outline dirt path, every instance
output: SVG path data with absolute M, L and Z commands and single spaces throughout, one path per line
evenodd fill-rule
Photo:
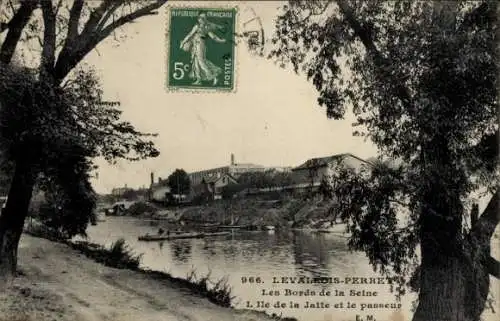
M 230 321 L 268 321 L 272 319 L 258 313 L 228 309 L 216 306 L 204 298 L 192 295 L 189 291 L 167 281 L 154 280 L 144 275 L 130 271 L 113 269 L 94 262 L 65 245 L 34 237 L 23 235 L 19 251 L 19 264 L 23 275 L 15 279 L 7 289 L 0 292 L 0 320 L 59 321 L 67 320 L 84 321 Z

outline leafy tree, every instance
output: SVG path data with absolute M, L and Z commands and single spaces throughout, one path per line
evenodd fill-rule
M 391 270 L 401 275 L 407 275 L 414 260 L 418 261 L 419 303 L 412 320 L 479 320 L 486 303 L 489 287 L 489 275 L 500 277 L 499 263 L 490 256 L 490 241 L 498 221 L 498 118 L 497 76 L 498 72 L 498 2 L 487 1 L 454 2 L 362 1 L 338 0 L 334 1 L 290 1 L 276 22 L 275 46 L 270 56 L 284 66 L 291 64 L 296 72 L 304 72 L 319 92 L 318 103 L 326 108 L 327 117 L 338 119 L 343 118 L 349 105 L 357 120 L 358 134 L 370 137 L 384 156 L 401 159 L 403 165 L 392 168 L 381 168 L 360 175 L 338 174 L 346 181 L 336 189 L 336 195 L 343 198 L 343 217 L 350 221 L 353 238 L 350 243 L 353 248 L 366 251 L 373 266 L 384 272 Z M 472 193 L 487 189 L 493 198 L 472 228 L 466 220 Z M 408 221 L 401 227 L 398 213 L 408 212 Z M 421 254 L 416 256 L 417 245 Z
M 141 196 L 146 196 L 145 193 L 146 192 L 142 190 L 138 190 L 130 189 L 124 192 L 122 196 L 125 200 L 130 201 L 138 200 Z
M 190 193 L 191 184 L 190 179 L 187 173 L 182 169 L 176 169 L 173 173 L 168 176 L 167 181 L 168 186 L 170 187 L 173 194 L 184 195 L 186 195 Z
M 293 180 L 289 172 L 281 172 L 274 170 L 267 170 L 262 172 L 248 172 L 241 174 L 238 178 L 238 183 L 244 186 L 254 188 L 269 188 L 284 187 L 293 184 Z
M 96 199 L 97 197 L 89 181 L 88 173 L 90 162 L 85 161 L 77 166 L 75 172 L 75 164 L 71 164 L 67 169 L 60 172 L 70 176 L 62 177 L 58 174 L 48 177 L 41 176 L 40 180 L 41 190 L 44 192 L 45 200 L 38 209 L 38 217 L 44 225 L 58 231 L 58 235 L 62 235 L 69 239 L 77 235 L 82 235 L 86 236 L 86 230 L 88 223 L 96 221 L 95 212 Z
M 72 78 L 67 77 L 90 51 L 124 25 L 144 16 L 156 14 L 156 10 L 164 4 L 167 0 L 147 1 L 107 0 L 96 2 L 79 0 L 69 1 L 26 0 L 17 2 L 5 1 L 0 4 L 0 15 L 6 18 L 0 29 L 5 35 L 0 47 L 1 109 L 3 117 L 2 137 L 10 146 L 10 158 L 15 165 L 5 210 L 0 217 L 0 275 L 7 276 L 14 274 L 17 264 L 17 249 L 35 182 L 39 174 L 50 169 L 54 172 L 59 161 L 67 162 L 68 167 L 78 168 L 90 157 L 102 156 L 111 162 L 118 157 L 134 160 L 158 154 L 150 141 L 144 140 L 144 135 L 134 129 L 131 124 L 119 121 L 120 114 L 118 110 L 97 103 L 101 97 L 101 91 L 94 92 L 98 81 L 91 73 L 79 72 Z M 25 69 L 16 72 L 10 65 L 19 42 L 40 44 L 39 65 L 35 73 Z M 61 179 L 66 168 L 57 174 Z M 78 85 L 82 79 L 86 79 L 83 86 Z M 93 117 L 96 111 L 101 117 Z M 74 94 L 70 88 L 78 89 Z
M 222 188 L 221 195 L 223 199 L 232 199 L 233 197 L 247 188 L 245 185 L 239 184 L 231 184 L 227 185 Z
M 243 186 L 251 188 L 263 188 L 268 187 L 270 183 L 269 180 L 268 176 L 263 172 L 245 172 L 247 173 L 242 173 L 238 178 L 238 183 Z

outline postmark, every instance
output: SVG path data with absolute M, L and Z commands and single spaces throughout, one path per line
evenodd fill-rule
M 168 11 L 167 54 L 166 82 L 167 90 L 194 90 L 231 92 L 236 90 L 236 55 L 235 44 L 237 7 L 228 8 L 220 7 L 201 8 L 181 7 L 170 7 Z

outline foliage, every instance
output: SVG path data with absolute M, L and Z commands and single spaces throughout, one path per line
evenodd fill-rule
M 2 104 L 0 137 L 7 161 L 12 161 L 20 156 L 33 157 L 34 164 L 42 174 L 39 179 L 41 191 L 45 192 L 46 202 L 40 209 L 39 215 L 48 226 L 59 229 L 70 237 L 79 234 L 84 234 L 87 225 L 94 215 L 96 196 L 90 184 L 90 173 L 96 169 L 91 160 L 96 157 L 103 157 L 112 163 L 118 158 L 133 160 L 157 156 L 158 152 L 151 141 L 145 140 L 154 135 L 138 132 L 130 123 L 120 120 L 121 112 L 113 107 L 100 104 L 102 94 L 97 77 L 92 71 L 78 70 L 72 79 L 64 88 L 54 89 L 39 83 L 8 66 L 1 65 L 5 79 L 0 94 Z
M 375 2 L 368 4 L 353 3 L 350 13 L 363 25 L 363 34 L 358 35 L 345 15 L 334 14 L 319 16 L 312 14 L 314 4 L 328 12 L 339 12 L 330 3 L 309 1 L 292 1 L 277 21 L 274 42 L 277 46 L 270 55 L 283 63 L 291 63 L 297 72 L 304 71 L 319 91 L 319 104 L 326 107 L 327 115 L 333 118 L 340 118 L 344 116 L 346 106 L 352 103 L 358 126 L 363 126 L 367 135 L 389 156 L 400 158 L 408 162 L 414 161 L 423 141 L 431 139 L 437 127 L 453 139 L 450 146 L 458 162 L 471 161 L 470 148 L 476 144 L 479 137 L 496 132 L 496 77 L 497 63 L 492 30 L 494 26 L 484 18 L 475 25 L 467 26 L 465 21 L 478 3 L 449 4 L 435 10 L 437 3 L 425 2 L 413 4 L 398 1 L 389 3 Z M 403 101 L 398 93 L 402 83 L 407 90 L 411 102 Z M 376 47 L 378 52 L 372 52 L 368 45 L 362 40 L 365 35 Z M 401 22 L 394 17 L 405 17 Z M 337 1 L 344 7 L 346 1 Z M 458 103 L 462 108 L 452 109 Z M 349 70 L 349 77 L 344 76 Z
M 143 256 L 134 254 L 123 238 L 116 240 L 109 248 L 107 248 L 97 244 L 80 241 L 78 242 L 69 243 L 73 248 L 78 250 L 87 256 L 92 258 L 98 262 L 110 267 L 121 269 L 127 269 L 136 270 L 139 268 L 142 257 Z
M 186 279 L 189 283 L 194 284 L 198 292 L 209 298 L 209 300 L 221 306 L 226 307 L 231 307 L 231 303 L 234 298 L 231 294 L 231 289 L 228 283 L 227 278 L 222 278 L 215 282 L 211 282 L 211 277 L 210 273 L 203 277 L 197 277 L 195 271 L 193 270 L 188 275 Z
M 245 185 L 241 184 L 231 184 L 224 186 L 221 191 L 221 195 L 223 199 L 231 199 L 241 192 L 247 188 Z
M 45 201 L 39 208 L 38 218 L 48 227 L 58 231 L 60 234 L 65 235 L 68 239 L 78 235 L 86 235 L 86 230 L 88 223 L 96 221 L 96 195 L 89 182 L 88 171 L 88 162 L 80 168 L 74 168 L 75 163 L 70 163 L 66 171 L 61 168 L 51 177 L 42 176 L 40 180 L 41 190 L 45 196 Z
M 297 73 L 303 72 L 319 92 L 318 104 L 325 108 L 328 118 L 343 119 L 349 105 L 356 119 L 357 134 L 371 138 L 383 156 L 402 160 L 405 165 L 390 167 L 377 165 L 373 172 L 357 174 L 341 168 L 332 182 L 334 186 L 328 193 L 340 199 L 339 209 L 343 218 L 348 221 L 353 235 L 349 245 L 367 253 L 373 266 L 387 273 L 391 271 L 404 276 L 408 275 L 414 266 L 416 245 L 420 243 L 423 257 L 446 262 L 449 257 L 473 248 L 489 257 L 490 227 L 482 233 L 489 240 L 470 246 L 466 242 L 479 242 L 479 231 L 469 230 L 464 221 L 472 193 L 484 187 L 494 192 L 498 185 L 498 147 L 494 140 L 498 135 L 498 117 L 497 80 L 499 59 L 496 48 L 497 22 L 497 2 L 410 2 L 404 1 L 378 2 L 337 0 L 333 1 L 290 1 L 276 21 L 274 48 L 269 55 L 283 66 L 291 65 Z M 483 269 L 481 261 L 473 261 L 472 270 Z M 484 215 L 485 219 L 479 226 L 487 226 L 490 215 Z M 475 319 L 478 312 L 468 312 L 471 319 Z M 401 213 L 407 214 L 406 220 L 400 220 Z M 480 283 L 471 280 L 468 286 Z M 472 279 L 480 274 L 471 273 Z
M 24 228 L 24 233 L 37 237 L 44 238 L 56 242 L 64 242 L 69 239 L 67 234 L 55 229 L 51 228 L 44 224 L 32 219 L 30 219 L 25 229 Z
M 98 195 L 98 202 L 101 202 L 107 204 L 112 204 L 118 201 L 119 199 L 119 197 L 115 195 L 111 194 L 105 194 L 103 195 Z
M 248 188 L 267 188 L 284 187 L 293 184 L 293 180 L 289 172 L 282 172 L 274 170 L 267 170 L 263 172 L 248 172 L 241 174 L 238 178 L 238 182 L 239 184 Z
M 139 190 L 133 189 L 129 189 L 125 191 L 124 191 L 122 195 L 122 198 L 128 201 L 135 201 L 142 197 L 146 197 L 147 196 L 149 192 L 148 189 L 137 189 Z
M 135 203 L 131 205 L 127 212 L 129 215 L 134 216 L 143 215 L 148 213 L 152 214 L 156 212 L 157 208 L 154 206 L 146 202 L 135 202 Z
M 173 173 L 168 176 L 167 181 L 168 186 L 170 187 L 173 194 L 186 195 L 190 193 L 191 184 L 190 179 L 187 173 L 182 169 L 176 169 Z
M 101 92 L 95 74 L 77 71 L 72 80 L 67 77 L 91 50 L 123 26 L 145 16 L 157 14 L 158 10 L 167 0 L 146 1 L 112 1 L 88 2 L 83 0 L 61 1 L 36 0 L 0 2 L 0 16 L 5 23 L 0 24 L 0 33 L 4 33 L 0 49 L 0 145 L 5 144 L 7 158 L 15 162 L 15 171 L 10 185 L 8 202 L 0 217 L 0 267 L 2 274 L 13 276 L 17 265 L 17 249 L 24 222 L 29 210 L 29 204 L 38 174 L 42 174 L 69 188 L 65 193 L 70 197 L 79 197 L 71 203 L 85 202 L 85 211 L 90 209 L 87 196 L 89 159 L 100 155 L 112 163 L 118 158 L 133 160 L 159 155 L 151 143 L 128 122 L 120 121 L 120 111 L 100 104 Z M 38 60 L 39 64 L 34 65 L 22 54 L 18 56 L 25 66 L 36 66 L 33 70 L 24 68 L 16 72 L 10 65 L 20 42 L 29 48 L 34 42 L 36 47 L 29 56 Z M 71 169 L 76 173 L 65 182 L 62 172 L 70 173 Z M 77 177 L 82 180 L 75 187 L 70 185 Z M 59 164 L 64 164 L 64 171 L 56 170 Z M 90 210 L 85 215 L 92 216 Z M 61 86 L 65 78 L 67 83 Z

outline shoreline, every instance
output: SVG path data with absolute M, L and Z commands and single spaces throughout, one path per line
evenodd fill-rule
M 89 255 L 89 244 L 72 245 L 65 241 L 49 240 L 45 237 L 25 231 L 21 239 L 19 251 L 19 267 L 20 273 L 0 296 L 0 316 L 6 316 L 8 320 L 31 321 L 64 321 L 68 320 L 87 321 L 113 320 L 122 321 L 144 320 L 149 321 L 195 321 L 208 320 L 269 321 L 273 320 L 292 321 L 297 319 L 269 315 L 265 312 L 234 308 L 214 303 L 213 298 L 208 297 L 206 292 L 200 291 L 199 284 L 186 279 L 173 277 L 167 273 L 137 268 L 114 268 L 98 262 Z

